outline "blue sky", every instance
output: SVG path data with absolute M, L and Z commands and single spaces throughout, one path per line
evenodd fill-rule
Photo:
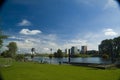
M 63 50 L 66 48 L 70 48 L 72 46 L 77 46 L 79 49 L 81 45 L 86 45 L 88 46 L 88 50 L 98 50 L 98 46 L 102 40 L 107 39 L 113 38 L 119 36 L 120 34 L 119 29 L 120 31 L 120 8 L 119 8 L 117 3 L 113 0 L 62 0 L 7 0 L 3 7 L 2 11 L 0 13 L 1 23 L 2 29 L 4 33 L 10 35 L 9 39 L 5 40 L 5 45 L 12 41 L 16 42 L 18 46 L 20 52 L 30 52 L 31 47 L 35 47 L 37 52 L 39 52 L 43 53 L 48 52 L 49 54 L 50 50 L 48 49 L 53 48 L 54 52 L 55 51 L 59 48 Z

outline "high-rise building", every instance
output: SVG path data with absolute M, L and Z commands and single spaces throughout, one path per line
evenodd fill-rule
M 87 46 L 81 46 L 81 53 L 87 53 Z
M 73 46 L 72 48 L 71 46 L 71 55 L 78 54 L 79 53 L 77 47 Z
M 66 48 L 65 50 L 65 54 L 68 54 L 69 53 L 69 49 Z

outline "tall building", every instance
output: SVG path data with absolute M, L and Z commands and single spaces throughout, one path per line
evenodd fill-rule
M 71 46 L 71 55 L 78 54 L 79 53 L 77 47 L 73 46 L 72 48 Z
M 66 48 L 65 51 L 66 55 L 67 54 L 69 53 L 69 49 Z
M 81 46 L 81 53 L 87 53 L 87 46 Z

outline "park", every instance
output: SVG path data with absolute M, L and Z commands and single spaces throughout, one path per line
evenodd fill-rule
M 12 61 L 12 63 L 8 66 L 0 67 L 1 76 L 1 80 L 120 80 L 120 70 L 119 68 L 115 68 L 107 69 L 106 70 L 102 69 L 87 67 L 79 66 L 75 66 L 68 64 L 64 64 L 60 65 L 56 64 L 42 64 L 34 62 L 20 62 Z M 2 61 L 2 58 L 1 59 Z

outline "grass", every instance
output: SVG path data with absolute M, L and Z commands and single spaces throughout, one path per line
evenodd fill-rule
M 12 63 L 12 59 L 10 58 L 0 58 L 0 66 L 5 65 L 11 65 Z
M 120 80 L 120 69 L 108 70 L 104 70 L 92 68 L 76 66 L 66 65 L 59 65 L 41 64 L 30 62 L 15 62 L 11 65 L 13 66 L 8 67 L 4 67 L 0 68 L 0 70 L 2 74 L 3 79 L 6 80 Z

